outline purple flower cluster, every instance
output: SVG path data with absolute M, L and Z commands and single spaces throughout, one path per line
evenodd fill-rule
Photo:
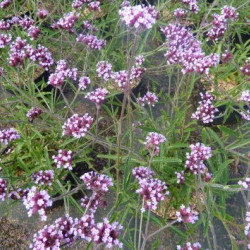
M 184 182 L 185 181 L 184 172 L 185 171 L 180 171 L 182 172 L 175 172 L 175 173 L 177 177 L 177 184 L 180 184 Z
M 197 0 L 181 0 L 182 3 L 189 6 L 190 11 L 191 11 L 197 14 L 199 11 L 199 6 L 197 4 Z
M 10 29 L 11 27 L 11 22 L 9 20 L 5 21 L 6 20 L 0 20 L 0 30 L 2 30 L 6 31 Z
M 58 218 L 55 222 L 55 226 L 59 234 L 62 235 L 61 244 L 62 242 L 66 245 L 68 245 L 72 243 L 75 239 L 76 238 L 74 234 L 74 222 L 73 218 L 66 214 L 65 217 Z
M 156 174 L 151 170 L 148 168 L 143 166 L 139 166 L 139 167 L 133 169 L 132 173 L 135 178 L 139 181 L 142 179 L 151 178 Z
M 146 138 L 146 142 L 144 142 L 144 143 L 146 147 L 149 151 L 151 150 L 155 151 L 153 153 L 156 155 L 160 154 L 159 153 L 159 145 L 164 142 L 166 141 L 166 137 L 161 134 L 154 132 L 150 132 L 148 136 Z
M 136 66 L 138 67 L 142 65 L 144 63 L 145 59 L 143 55 L 139 55 L 135 58 Z
M 57 27 L 58 27 L 67 31 L 70 33 L 74 33 L 74 28 L 75 24 L 79 18 L 80 16 L 80 14 L 74 12 L 71 12 L 69 13 L 64 14 L 64 16 L 58 20 L 57 24 L 56 22 Z
M 28 30 L 29 28 L 35 24 L 34 20 L 31 18 L 25 15 L 24 18 L 18 20 L 20 21 L 16 24 L 19 24 L 24 30 Z
M 100 4 L 100 2 L 99 1 L 95 1 L 90 3 L 89 2 L 88 6 L 91 10 L 96 11 L 101 11 Z
M 86 113 L 82 117 L 77 114 L 75 114 L 68 119 L 64 124 L 62 127 L 63 131 L 63 135 L 66 135 L 73 136 L 78 139 L 85 136 L 86 132 L 89 131 L 94 119 Z
M 41 217 L 42 222 L 48 220 L 45 212 L 46 208 L 52 206 L 52 202 L 50 199 L 50 197 L 47 191 L 45 190 L 38 191 L 38 190 L 34 185 L 29 191 L 27 195 L 27 197 L 24 197 L 23 202 L 24 205 L 28 211 L 28 216 L 31 217 L 34 213 L 38 212 Z
M 227 51 L 227 50 L 222 54 L 222 58 L 221 56 L 222 63 L 226 63 L 232 60 L 233 58 L 233 54 Z
M 250 102 L 250 91 L 248 90 L 244 90 L 246 91 L 242 91 L 241 98 L 240 99 L 241 101 Z
M 103 222 L 99 223 L 97 223 L 93 229 L 91 231 L 92 234 L 91 237 L 96 244 L 102 244 L 102 243 L 106 244 L 107 248 L 111 248 L 115 246 L 119 247 L 117 248 L 121 248 L 124 246 L 123 245 L 118 239 L 120 232 L 120 231 L 123 227 L 117 222 L 110 223 L 108 219 L 104 217 Z
M 181 8 L 177 8 L 174 12 L 174 16 L 177 18 L 181 18 L 185 16 L 187 13 L 187 11 Z
M 83 25 L 83 27 L 85 30 L 94 32 L 98 31 L 98 29 L 88 21 L 84 21 L 82 27 Z
M 61 231 L 59 230 L 53 225 L 47 226 L 46 224 L 46 226 L 35 234 L 34 233 L 33 240 L 33 244 L 30 245 L 30 249 L 31 248 L 35 250 L 48 249 L 59 250 L 60 248 L 60 242 L 63 237 Z
M 104 218 L 103 222 L 95 224 L 93 214 L 88 214 L 83 216 L 80 220 L 76 219 L 75 222 L 75 235 L 79 236 L 83 239 L 89 242 L 92 240 L 98 245 L 103 243 L 106 244 L 107 248 L 112 248 L 110 247 L 116 246 L 120 248 L 122 248 L 122 244 L 118 239 L 122 226 L 115 222 L 111 224 L 109 223 L 108 219 Z
M 192 244 L 190 242 L 186 242 L 184 246 L 177 245 L 177 250 L 197 250 L 201 249 L 202 246 L 201 245 L 199 242 L 196 242 Z
M 99 61 L 96 66 L 97 69 L 96 70 L 98 77 L 104 78 L 102 79 L 106 82 L 111 78 L 113 73 L 112 70 L 112 66 L 109 62 L 105 61 Z
M 210 158 L 211 158 L 211 148 L 204 145 L 205 144 L 199 143 L 195 143 L 197 144 L 192 144 L 190 145 L 191 151 L 191 153 L 186 153 L 187 161 L 186 159 L 185 167 L 193 173 L 196 174 L 200 173 L 203 174 L 205 173 L 206 167 L 204 163 L 204 161 Z
M 0 8 L 4 9 L 9 6 L 12 2 L 11 0 L 3 0 L 2 2 L 1 0 L 0 7 Z
M 135 192 L 141 194 L 143 197 L 144 203 L 144 207 L 142 208 L 142 212 L 144 212 L 146 210 L 156 210 L 160 201 L 164 200 L 165 196 L 169 194 L 168 190 L 167 192 L 167 187 L 165 183 L 158 179 L 144 178 L 146 179 L 138 179 L 140 187 L 140 188 Z
M 36 26 L 33 26 L 29 27 L 28 31 L 28 35 L 31 39 L 32 40 L 36 40 L 41 32 L 41 30 Z
M 244 181 L 241 180 L 237 183 L 240 185 L 244 188 L 246 189 L 250 189 L 250 178 L 248 177 L 246 177 Z
M 73 158 L 72 151 L 60 150 L 59 150 L 57 155 L 52 156 L 52 160 L 53 158 L 55 165 L 56 163 L 57 168 L 64 168 L 70 170 L 72 170 L 72 162 Z
M 81 90 L 85 90 L 88 86 L 89 84 L 90 86 L 91 81 L 89 77 L 85 76 L 81 77 L 79 80 L 79 84 L 78 85 Z
M 124 23 L 129 27 L 134 27 L 134 28 L 139 30 L 148 29 L 152 28 L 152 26 L 156 21 L 159 17 L 159 12 L 152 6 L 151 5 L 147 6 L 139 5 L 133 6 L 126 4 L 119 10 L 119 14 L 121 18 L 123 23 Z
M 100 50 L 106 45 L 106 41 L 102 39 L 97 39 L 99 38 L 91 34 L 87 34 L 87 35 L 80 34 L 76 39 L 76 41 L 84 44 L 91 48 L 91 49 L 96 50 Z
M 3 202 L 4 201 L 6 197 L 7 187 L 7 181 L 1 178 L 0 179 L 0 198 Z
M 39 44 L 38 45 L 37 49 L 33 49 L 32 47 L 26 47 L 27 49 L 28 54 L 31 60 L 35 61 L 33 62 L 38 62 L 40 66 L 46 70 L 50 70 L 48 69 L 54 64 L 54 60 L 52 58 L 51 54 L 47 48 Z
M 86 94 L 85 97 L 86 98 L 90 100 L 95 103 L 98 108 L 100 107 L 105 98 L 108 93 L 109 93 L 107 89 L 103 88 L 97 88 L 97 89 L 93 91 Z
M 224 6 L 222 10 L 220 15 L 215 13 L 213 15 L 213 20 L 211 29 L 208 32 L 208 36 L 210 40 L 217 40 L 223 36 L 228 27 L 228 22 L 229 20 L 233 20 L 236 21 L 238 17 L 238 15 L 235 11 L 235 8 L 230 6 Z
M 8 197 L 11 199 L 16 200 L 21 200 L 26 198 L 28 193 L 30 189 L 28 188 L 24 189 L 19 188 L 10 190 L 9 191 Z
M 12 36 L 9 34 L 10 35 L 5 34 L 1 34 L 0 32 L 0 48 L 4 48 L 6 45 L 10 44 L 11 40 L 12 40 Z
M 38 9 L 37 12 L 38 17 L 42 19 L 46 18 L 48 16 L 49 12 L 45 9 Z
M 51 186 L 52 184 L 52 182 L 54 178 L 54 171 L 52 170 L 47 170 L 43 171 L 42 170 L 38 171 L 32 174 L 31 177 L 32 181 L 36 182 L 34 183 L 36 184 L 45 186 L 46 185 Z
M 28 111 L 26 115 L 29 119 L 30 122 L 34 122 L 32 121 L 36 118 L 35 117 L 39 116 L 42 112 L 42 110 L 36 107 L 31 108 L 29 111 Z
M 75 68 L 69 69 L 67 63 L 63 60 L 59 60 L 61 61 L 58 61 L 56 69 L 54 73 L 50 75 L 48 83 L 49 84 L 55 87 L 61 87 L 63 84 L 66 78 L 71 78 L 69 79 L 76 80 L 77 78 L 77 68 Z
M 243 119 L 247 121 L 250 121 L 250 109 L 246 110 L 245 112 L 241 111 L 240 113 Z
M 215 115 L 215 113 L 219 111 L 217 108 L 215 108 L 212 102 L 215 98 L 210 94 L 208 92 L 204 93 L 206 94 L 200 93 L 201 99 L 201 101 L 199 101 L 199 106 L 196 111 L 196 112 L 192 114 L 191 118 L 195 119 L 202 122 L 206 124 L 209 123 L 213 122 L 213 119 Z
M 167 59 L 167 63 L 171 65 L 172 64 L 179 64 L 183 67 L 182 71 L 184 74 L 190 72 L 195 72 L 199 74 L 208 74 L 209 70 L 212 66 L 216 66 L 219 62 L 219 55 L 214 53 L 206 57 L 205 54 L 201 47 L 201 43 L 192 35 L 188 29 L 178 24 L 170 24 L 162 29 L 163 34 L 164 33 L 167 38 L 168 42 L 168 50 L 165 55 Z
M 37 49 L 34 49 L 31 45 L 27 45 L 27 44 L 26 40 L 23 40 L 19 37 L 18 36 L 14 42 L 13 41 L 10 47 L 9 56 L 8 60 L 11 66 L 17 66 L 18 64 L 22 64 L 24 59 L 26 58 L 30 58 L 33 62 L 38 62 L 41 67 L 47 70 L 48 70 L 50 66 L 52 66 L 54 62 L 48 49 L 43 46 L 39 44 Z
M 184 207 L 186 206 L 182 204 L 180 207 L 179 211 L 176 212 L 177 220 L 180 222 L 189 223 L 194 224 L 198 219 L 198 212 L 194 210 L 189 207 Z
M 249 59 L 245 61 L 245 65 L 242 67 L 240 69 L 243 75 L 250 76 L 250 65 L 248 61 Z
M 79 178 L 84 182 L 85 186 L 86 184 L 87 189 L 91 190 L 95 192 L 101 191 L 106 192 L 108 191 L 109 187 L 113 186 L 113 182 L 111 178 L 106 175 L 101 174 L 101 175 L 93 171 L 86 173 Z
M 137 101 L 141 106 L 145 106 L 145 104 L 147 104 L 154 107 L 155 103 L 159 102 L 158 101 L 158 97 L 153 93 L 148 91 L 144 96 L 137 99 Z
M 12 141 L 20 138 L 20 134 L 13 128 L 8 128 L 10 129 L 4 129 L 0 131 L 0 142 L 4 145 L 6 146 L 8 143 Z

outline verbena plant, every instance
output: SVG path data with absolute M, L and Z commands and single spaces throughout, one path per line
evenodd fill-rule
M 214 223 L 217 218 L 228 232 L 232 247 L 236 249 L 241 245 L 248 246 L 249 238 L 249 195 L 245 191 L 250 187 L 248 175 L 249 157 L 248 151 L 249 145 L 250 96 L 249 87 L 250 64 L 248 60 L 250 45 L 247 35 L 249 23 L 247 16 L 249 9 L 248 1 L 232 1 L 226 5 L 221 1 L 156 1 L 151 5 L 146 0 L 144 5 L 135 2 L 78 0 L 73 1 L 13 1 L 5 0 L 0 2 L 1 96 L 1 129 L 0 198 L 11 206 L 18 201 L 23 202 L 30 216 L 38 211 L 42 221 L 47 220 L 46 210 L 62 199 L 65 206 L 65 217 L 59 218 L 51 225 L 46 226 L 34 235 L 31 249 L 58 249 L 84 241 L 87 248 L 99 249 L 103 246 L 128 249 L 157 249 L 159 244 L 163 244 L 158 236 L 164 230 L 171 230 L 178 235 L 177 249 L 201 249 L 200 242 L 193 242 L 192 236 L 199 226 L 203 225 L 204 238 L 209 249 L 218 249 L 218 243 Z M 235 218 L 226 211 L 228 197 L 242 191 L 247 214 L 246 223 L 239 225 Z M 103 211 L 103 221 L 97 221 L 95 214 L 96 210 L 106 206 L 106 192 L 110 192 L 116 197 L 111 211 Z M 246 168 L 243 180 L 230 178 L 230 171 L 238 162 Z M 71 218 L 69 214 L 73 205 L 82 214 L 82 218 Z M 238 227 L 242 233 L 237 240 L 230 229 L 232 225 Z M 159 228 L 152 232 L 150 227 L 154 223 Z M 185 223 L 185 228 L 180 230 L 179 223 Z M 89 102 L 93 102 L 93 109 L 89 111 Z M 234 123 L 233 127 L 227 125 L 230 121 Z M 78 166 L 88 166 L 85 170 Z

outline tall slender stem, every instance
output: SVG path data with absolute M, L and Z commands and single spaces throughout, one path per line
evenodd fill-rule
M 96 105 L 97 110 L 96 117 L 96 136 L 98 136 L 98 122 L 100 110 L 100 106 L 98 105 Z
M 118 132 L 117 140 L 118 148 L 117 152 L 116 169 L 116 183 L 117 181 L 116 193 L 117 197 L 116 198 L 116 203 L 117 203 L 119 195 L 119 168 L 120 162 L 121 144 L 122 125 L 126 105 L 126 101 L 128 98 L 129 93 L 130 95 L 130 78 L 133 60 L 135 55 L 136 47 L 138 36 L 138 31 L 136 31 L 135 37 L 132 50 L 131 56 L 129 61 L 128 62 L 128 68 L 127 79 L 124 92 L 122 107 L 121 114 L 119 121 Z

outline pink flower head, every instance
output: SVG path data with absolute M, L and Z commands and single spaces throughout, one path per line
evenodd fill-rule
M 53 158 L 55 165 L 56 163 L 57 168 L 64 168 L 70 170 L 72 170 L 72 162 L 73 158 L 72 151 L 60 150 L 59 150 L 57 155 L 52 156 L 52 160 Z
M 32 26 L 35 24 L 34 20 L 29 17 L 25 15 L 24 18 L 19 20 L 19 23 L 21 27 L 25 30 L 27 30 Z
M 210 39 L 211 40 L 217 40 L 223 36 L 228 27 L 228 22 L 231 18 L 234 21 L 236 21 L 238 16 L 238 13 L 235 12 L 235 8 L 234 8 L 230 6 L 224 6 L 222 9 L 222 10 L 220 15 L 215 13 L 213 15 L 213 20 L 211 29 L 208 32 L 208 36 Z
M 89 77 L 85 76 L 81 77 L 79 80 L 79 84 L 78 85 L 81 90 L 85 90 L 88 86 L 89 84 L 90 86 L 91 81 Z
M 197 250 L 201 249 L 202 246 L 201 245 L 199 242 L 196 242 L 192 244 L 189 242 L 188 242 L 183 245 L 185 246 L 181 246 L 179 245 L 177 246 L 177 250 Z
M 0 20 L 0 30 L 5 30 L 6 31 L 10 29 L 11 27 L 11 22 L 10 21 Z
M 207 171 L 204 175 L 204 177 L 203 177 L 205 182 L 209 182 L 212 178 L 212 174 L 208 172 Z
M 109 187 L 113 186 L 113 182 L 111 178 L 109 176 L 101 174 L 99 174 L 93 171 L 86 173 L 79 178 L 83 181 L 87 188 L 88 189 L 96 192 L 100 191 L 107 192 L 109 188 Z
M 61 60 L 59 61 L 58 61 L 56 69 L 54 73 L 50 75 L 48 83 L 49 84 L 55 87 L 61 87 L 66 79 L 67 78 L 69 78 L 73 80 L 76 80 L 77 76 L 77 68 L 75 68 L 69 69 L 66 62 L 67 61 Z
M 9 34 L 1 34 L 0 32 L 0 48 L 4 48 L 6 45 L 10 44 L 11 40 L 12 40 L 12 36 Z
M 233 58 L 233 54 L 229 52 L 226 50 L 222 55 L 222 60 L 221 58 L 222 62 L 222 63 L 226 63 L 232 60 Z
M 141 66 L 144 62 L 145 60 L 144 56 L 142 55 L 138 55 L 135 60 L 136 64 L 137 67 Z
M 100 107 L 106 96 L 109 92 L 108 93 L 107 89 L 103 88 L 98 88 L 94 91 L 90 92 L 86 94 L 85 98 L 87 98 L 93 102 L 98 106 L 96 107 Z
M 199 74 L 208 74 L 211 67 L 213 66 L 215 67 L 219 62 L 219 54 L 212 54 L 207 57 L 201 47 L 201 43 L 191 33 L 188 29 L 178 24 L 169 24 L 169 25 L 161 29 L 167 39 L 168 49 L 167 53 L 165 55 L 167 59 L 167 62 L 169 65 L 174 64 L 179 64 L 183 67 L 182 72 L 185 74 L 191 72 L 195 72 Z
M 240 69 L 243 75 L 250 76 L 250 65 L 248 61 L 246 59 L 245 63 L 246 64 L 242 67 Z
M 100 1 L 96 1 L 89 3 L 88 6 L 91 10 L 96 11 L 101 11 L 100 5 Z
M 74 26 L 78 19 L 79 19 L 80 15 L 80 14 L 74 12 L 70 12 L 70 13 L 63 14 L 65 15 L 61 18 L 59 20 L 56 24 L 62 29 L 63 29 L 69 32 L 69 33 L 73 33 L 74 31 Z
M 60 243 L 63 238 L 61 231 L 58 231 L 55 225 L 51 225 L 49 226 L 45 225 L 42 229 L 35 234 L 34 234 L 33 238 L 33 242 L 30 246 L 32 249 L 41 250 L 49 249 L 54 250 L 59 250 L 60 248 Z
M 246 110 L 245 112 L 241 111 L 240 113 L 243 119 L 247 121 L 250 121 L 250 109 Z
M 177 19 L 178 18 L 184 17 L 187 13 L 187 11 L 181 8 L 177 8 L 176 10 L 175 8 L 174 15 Z
M 246 91 L 242 91 L 241 98 L 239 99 L 245 102 L 250 102 L 250 91 L 248 90 L 244 90 Z
M 68 135 L 73 136 L 78 139 L 85 136 L 86 132 L 89 131 L 94 119 L 86 113 L 82 117 L 77 114 L 75 114 L 68 119 L 64 124 L 62 128 L 63 130 L 63 135 Z
M 177 177 L 177 184 L 180 184 L 184 182 L 185 181 L 184 172 L 185 171 L 181 171 L 179 174 L 179 172 L 175 172 L 175 173 Z
M 37 27 L 32 25 L 32 27 L 31 25 L 28 29 L 28 35 L 31 39 L 32 40 L 36 40 L 41 32 L 41 30 Z
M 0 7 L 0 8 L 4 9 L 8 7 L 12 2 L 11 0 L 3 0 L 2 2 L 1 0 Z
M 51 54 L 47 48 L 39 44 L 38 43 L 38 48 L 36 49 L 31 50 L 30 59 L 34 61 L 34 62 L 38 62 L 39 65 L 46 70 L 50 70 L 49 69 L 54 63 L 54 61 L 51 55 Z
M 1 178 L 0 179 L 0 199 L 3 201 L 5 201 L 7 189 L 7 181 Z
M 215 113 L 219 111 L 217 108 L 215 108 L 212 102 L 215 98 L 207 92 L 205 94 L 201 93 L 200 92 L 201 100 L 199 103 L 199 106 L 196 111 L 196 112 L 192 114 L 191 118 L 195 119 L 202 122 L 206 124 L 209 123 L 213 122 L 213 119 L 215 115 Z
M 74 0 L 72 4 L 72 8 L 79 9 L 81 9 L 84 2 L 82 1 L 84 0 Z
M 204 163 L 204 161 L 210 158 L 211 158 L 211 148 L 206 146 L 205 145 L 200 143 L 198 143 L 190 145 L 191 151 L 191 153 L 186 153 L 187 161 L 186 159 L 185 167 L 189 169 L 192 173 L 196 174 L 200 171 L 201 174 L 204 174 L 205 172 L 206 167 Z
M 161 134 L 154 132 L 150 132 L 148 136 L 146 138 L 146 142 L 144 142 L 145 145 L 148 150 L 152 150 L 153 148 L 154 152 L 152 152 L 156 155 L 160 154 L 159 153 L 159 148 L 160 144 L 166 141 L 166 137 Z
M 179 211 L 176 212 L 177 220 L 180 222 L 189 223 L 194 224 L 198 219 L 198 212 L 194 210 L 193 210 L 189 207 L 184 207 L 186 206 L 182 204 L 180 207 Z
M 159 12 L 152 6 L 150 5 L 146 7 L 142 5 L 138 5 L 134 6 L 128 5 L 129 6 L 124 5 L 119 11 L 119 14 L 121 18 L 123 23 L 124 23 L 129 27 L 133 27 L 140 30 L 152 28 L 159 16 Z
M 84 21 L 82 26 L 84 26 L 82 27 L 86 30 L 89 30 L 93 32 L 99 31 L 98 30 L 98 29 L 88 21 Z
M 112 75 L 113 80 L 117 83 L 119 87 L 125 89 L 127 81 L 128 76 L 128 72 L 124 70 L 122 70 L 118 72 L 114 72 Z M 131 81 L 129 81 L 129 84 L 131 84 Z
M 138 167 L 133 169 L 132 173 L 135 178 L 139 181 L 139 180 L 153 177 L 155 174 L 154 172 L 146 167 L 142 166 L 140 166 Z
M 123 244 L 118 240 L 119 234 L 120 236 L 120 231 L 122 228 L 122 226 L 117 222 L 113 222 L 112 225 L 106 217 L 105 219 L 104 217 L 103 222 L 95 224 L 97 225 L 91 229 L 92 237 L 94 242 L 98 245 L 98 244 L 102 244 L 104 243 L 107 247 L 108 248 L 116 247 L 121 248 L 123 247 Z
M 145 106 L 145 104 L 147 104 L 154 107 L 155 103 L 159 102 L 158 101 L 158 97 L 153 93 L 148 91 L 144 96 L 137 99 L 137 101 L 141 106 Z
M 34 118 L 38 116 L 42 113 L 42 110 L 36 107 L 34 107 L 30 109 L 26 115 L 29 119 L 30 122 L 33 122 Z
M 43 9 L 38 9 L 37 14 L 39 18 L 43 19 L 47 17 L 49 13 L 47 10 Z
M 34 172 L 31 176 L 32 181 L 36 183 L 35 184 L 44 186 L 46 185 L 51 186 L 54 178 L 54 171 L 52 170 L 44 170 L 46 171 L 39 170 L 41 171 Z
M 199 6 L 197 5 L 197 1 L 195 0 L 181 0 L 182 3 L 188 5 L 190 10 L 191 11 L 197 14 L 199 11 Z
M 96 66 L 97 68 L 96 70 L 98 77 L 104 78 L 103 79 L 106 83 L 112 76 L 112 66 L 109 62 L 105 61 L 99 61 Z
M 42 222 L 47 220 L 47 217 L 45 213 L 46 208 L 52 206 L 52 202 L 50 199 L 50 197 L 47 191 L 45 190 L 38 191 L 38 190 L 34 185 L 30 190 L 27 195 L 28 196 L 23 199 L 23 203 L 26 208 L 28 211 L 28 216 L 31 217 L 34 213 L 38 212 L 41 217 Z
M 86 35 L 80 34 L 76 39 L 76 41 L 84 44 L 91 48 L 91 49 L 96 50 L 100 50 L 106 45 L 106 41 L 102 39 L 99 39 L 95 36 L 90 34 Z
M 16 188 L 18 189 L 10 190 L 8 196 L 11 199 L 16 200 L 20 200 L 26 198 L 28 193 L 30 189 L 28 188 L 24 189 L 24 190 L 20 188 Z
M 8 60 L 11 66 L 17 66 L 18 64 L 22 64 L 24 59 L 26 56 L 25 48 L 27 44 L 26 40 L 24 40 L 19 37 L 17 37 L 15 41 L 12 42 L 10 48 L 9 52 L 9 56 Z
M 92 239 L 92 229 L 94 228 L 95 224 L 94 218 L 93 214 L 87 214 L 85 215 L 79 219 L 76 218 L 75 221 L 74 235 L 77 237 L 81 237 L 80 238 L 85 240 L 88 242 L 90 242 Z
M 4 129 L 0 131 L 0 142 L 4 145 L 6 146 L 8 143 L 12 141 L 20 138 L 20 134 L 13 128 L 8 128 L 10 129 Z
M 131 73 L 130 80 L 137 79 L 141 78 L 143 74 L 146 70 L 146 68 L 138 67 L 132 67 Z
M 227 19 L 233 19 L 235 22 L 238 18 L 238 13 L 236 13 L 236 9 L 234 7 L 225 5 L 222 9 L 221 11 L 221 15 L 222 15 Z
M 158 179 L 144 178 L 146 179 L 138 179 L 140 187 L 136 192 L 142 195 L 144 202 L 144 206 L 142 209 L 142 213 L 145 209 L 148 210 L 156 210 L 160 201 L 164 200 L 165 196 L 169 194 L 168 190 L 167 192 L 167 187 L 165 183 Z
M 55 227 L 57 228 L 57 232 L 58 232 L 60 236 L 62 236 L 61 240 L 61 244 L 63 241 L 65 245 L 68 245 L 72 243 L 76 238 L 74 234 L 74 228 L 75 224 L 73 218 L 66 214 L 65 217 L 58 218 L 55 222 Z

